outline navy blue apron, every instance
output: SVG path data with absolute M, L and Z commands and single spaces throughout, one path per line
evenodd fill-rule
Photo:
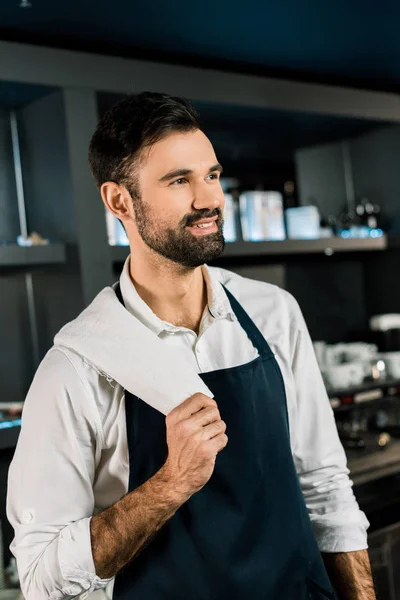
M 224 288 L 240 324 L 259 353 L 258 357 L 245 365 L 199 374 L 214 395 L 222 418 L 227 424 L 228 445 L 217 456 L 214 473 L 208 483 L 185 503 L 146 547 L 116 576 L 113 600 L 303 600 L 335 598 L 314 536 L 295 468 L 291 450 L 285 390 L 280 369 L 268 344 L 254 323 L 230 292 Z M 134 490 L 157 472 L 167 459 L 165 416 L 131 393 L 125 392 L 127 433 L 129 452 L 129 491 Z M 123 302 L 120 290 L 116 289 L 118 297 Z

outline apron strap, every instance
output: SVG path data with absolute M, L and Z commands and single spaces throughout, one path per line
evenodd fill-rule
M 253 321 L 241 305 L 227 288 L 221 283 L 222 286 L 229 300 L 231 307 L 237 318 L 240 324 L 255 347 L 258 351 L 260 356 L 264 358 L 270 358 L 274 357 L 274 354 L 270 348 L 266 340 Z
M 125 304 L 122 296 L 120 284 L 118 281 L 116 288 L 115 287 L 115 292 L 117 296 L 117 297 L 121 304 L 125 307 Z

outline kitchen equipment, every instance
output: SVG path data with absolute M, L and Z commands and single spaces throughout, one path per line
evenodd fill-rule
M 361 361 L 370 361 L 377 357 L 378 353 L 378 349 L 376 345 L 363 342 L 355 342 L 351 343 L 342 343 L 326 346 L 324 354 L 325 363 L 327 366 L 353 362 L 354 361 L 360 362 Z
M 360 224 L 369 228 L 374 229 L 380 227 L 381 215 L 381 210 L 379 205 L 373 204 L 367 199 L 363 198 L 357 205 L 355 209 L 356 218 Z
M 288 238 L 293 239 L 318 239 L 320 236 L 320 215 L 318 209 L 314 206 L 300 206 L 298 207 L 288 208 L 285 212 L 287 230 Z
M 330 365 L 325 368 L 324 377 L 329 386 L 335 389 L 340 389 L 360 385 L 363 381 L 365 377 L 365 366 L 363 362 L 353 362 L 342 364 Z
M 390 314 L 376 315 L 370 319 L 370 327 L 371 331 L 368 334 L 368 338 L 376 344 L 381 353 L 388 353 L 400 351 L 400 314 Z
M 340 439 L 344 448 L 353 450 L 354 449 L 365 449 L 366 446 L 364 438 L 358 433 L 350 431 L 351 432 L 341 434 Z
M 241 194 L 239 199 L 240 217 L 244 241 L 254 241 L 283 240 L 286 238 L 284 225 L 282 196 L 280 192 L 272 191 L 249 191 Z
M 224 196 L 225 200 L 224 211 L 224 223 L 223 230 L 224 238 L 226 242 L 234 242 L 237 240 L 236 223 L 236 207 L 235 202 L 232 195 L 225 193 Z
M 387 370 L 385 361 L 380 358 L 376 358 L 369 361 L 364 361 L 365 369 L 365 377 L 370 380 L 378 381 L 382 381 L 386 379 L 387 375 Z
M 385 362 L 388 375 L 396 379 L 400 379 L 400 351 L 396 352 L 380 353 L 380 358 Z

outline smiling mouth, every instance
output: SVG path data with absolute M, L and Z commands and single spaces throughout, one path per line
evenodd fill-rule
M 215 218 L 214 220 L 205 223 L 201 223 L 193 225 L 187 227 L 193 235 L 199 236 L 217 233 L 219 229 Z
M 210 227 L 211 228 L 218 220 L 218 215 L 214 215 L 216 216 L 209 217 L 205 217 L 201 219 L 198 219 L 198 221 L 193 223 L 193 224 L 188 225 L 188 227 L 193 228 L 206 228 Z
M 214 226 L 215 222 L 216 221 L 212 221 L 212 222 L 200 224 L 198 225 L 193 225 L 190 227 L 204 229 L 211 228 Z

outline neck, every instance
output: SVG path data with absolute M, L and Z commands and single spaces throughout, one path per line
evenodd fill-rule
M 139 295 L 159 318 L 174 325 L 186 327 L 198 333 L 203 312 L 207 302 L 207 291 L 201 268 L 187 268 L 159 256 L 151 257 L 144 261 L 143 256 L 131 251 L 130 262 L 130 275 L 133 283 Z

